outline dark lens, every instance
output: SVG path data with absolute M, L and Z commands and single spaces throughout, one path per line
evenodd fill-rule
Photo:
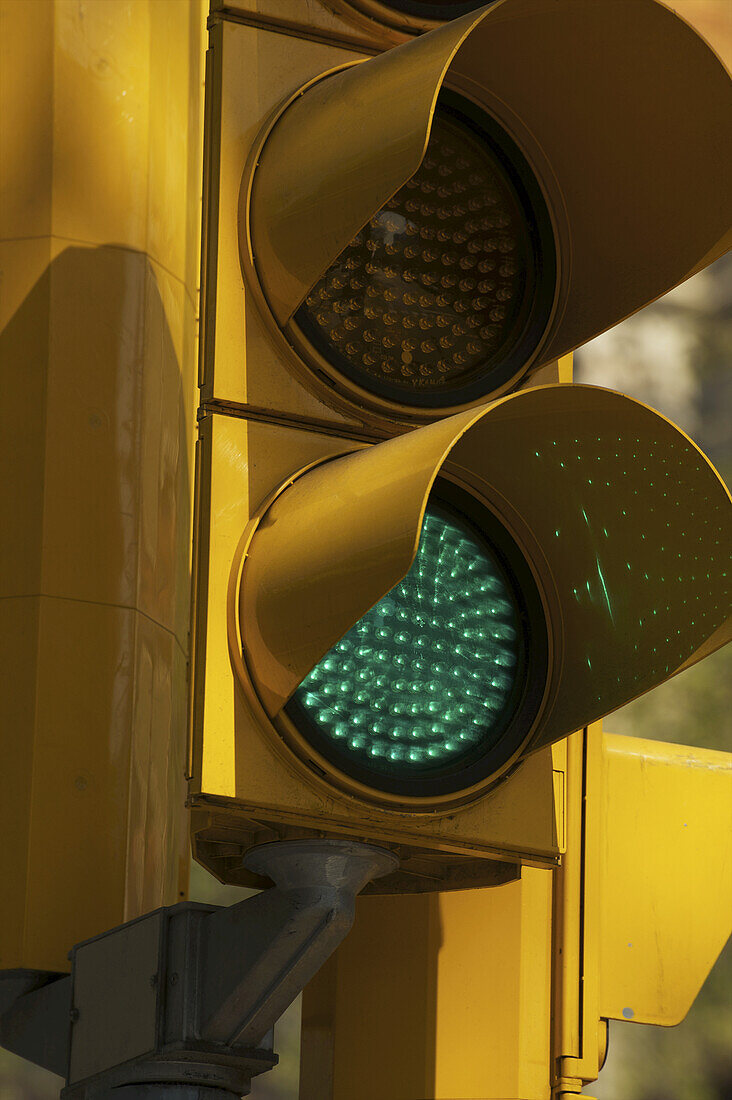
M 443 109 L 436 114 L 426 154 L 416 174 L 378 211 L 324 274 L 295 316 L 300 329 L 325 359 L 362 387 L 388 399 L 410 404 L 440 407 L 476 399 L 503 384 L 526 340 L 528 323 L 535 314 L 542 256 L 534 213 L 519 179 L 494 145 L 454 113 Z

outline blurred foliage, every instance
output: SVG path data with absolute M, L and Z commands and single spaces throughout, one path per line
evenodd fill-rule
M 15 1056 L 0 1048 L 0 1099 L 5 1100 L 58 1100 L 60 1090 L 64 1083 L 61 1078 L 37 1067 Z

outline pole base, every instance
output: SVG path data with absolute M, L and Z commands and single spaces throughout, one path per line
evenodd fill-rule
M 68 1086 L 61 1091 L 60 1100 L 236 1100 L 251 1093 L 251 1078 L 272 1068 L 277 1063 L 277 1056 L 273 1054 L 269 1057 L 250 1058 L 247 1065 L 230 1066 L 208 1062 L 155 1060 L 143 1061 L 118 1067 L 78 1084 Z

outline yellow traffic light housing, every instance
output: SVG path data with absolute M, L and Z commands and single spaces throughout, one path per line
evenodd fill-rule
M 634 5 L 630 21 L 614 3 L 588 5 L 566 0 L 547 8 L 533 0 L 504 0 L 367 61 L 320 72 L 285 98 L 253 144 L 241 190 L 241 252 L 247 278 L 288 362 L 325 400 L 383 424 L 439 417 L 514 388 L 523 379 L 660 295 L 724 250 L 729 197 L 716 169 L 719 127 L 732 120 L 732 99 L 725 69 L 698 36 L 668 10 L 649 0 Z M 667 127 L 673 118 L 674 141 L 647 140 Z
M 354 40 L 253 24 L 213 17 L 209 77 L 191 760 L 194 846 L 199 860 L 227 881 L 250 881 L 240 857 L 260 839 L 319 833 L 364 837 L 399 847 L 403 871 L 378 882 L 384 891 L 505 881 L 521 862 L 555 867 L 564 845 L 564 764 L 554 743 L 713 650 L 729 637 L 720 549 L 729 534 L 729 497 L 712 467 L 681 431 L 637 402 L 592 387 L 541 386 L 564 353 L 633 312 L 722 253 L 730 198 L 717 164 L 719 125 L 732 118 L 729 81 L 716 57 L 685 23 L 651 0 L 633 4 L 502 0 L 377 57 L 366 57 Z M 442 540 L 454 549 L 445 584 L 425 593 L 414 577 L 435 574 L 434 547 Z M 450 585 L 457 586 L 461 610 L 449 616 Z
M 692 442 L 658 414 L 621 395 L 587 386 L 538 387 L 312 468 L 287 483 L 250 524 L 234 564 L 232 659 L 243 688 L 303 764 L 360 799 L 431 811 L 472 800 L 526 754 L 611 711 L 693 662 L 698 649 L 724 644 L 730 629 L 725 547 L 732 535 L 728 491 Z M 694 500 L 694 547 L 676 521 L 683 500 Z

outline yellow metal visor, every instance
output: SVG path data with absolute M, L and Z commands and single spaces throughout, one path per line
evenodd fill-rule
M 292 97 L 261 139 L 242 184 L 241 244 L 247 269 L 255 272 L 278 326 L 285 327 L 312 287 L 365 224 L 420 167 L 442 91 L 456 92 L 499 123 L 519 148 L 538 180 L 551 216 L 558 262 L 554 312 L 537 344 L 535 364 L 549 362 L 626 317 L 720 255 L 728 246 L 732 185 L 731 152 L 723 137 L 732 127 L 732 82 L 716 55 L 686 23 L 655 0 L 553 0 L 503 0 L 376 57 L 321 76 Z
M 318 661 L 373 606 L 405 576 L 414 560 L 428 500 L 437 476 L 459 482 L 508 528 L 534 575 L 543 597 L 551 653 L 548 702 L 531 740 L 534 747 L 553 741 L 624 704 L 706 653 L 711 638 L 718 647 L 731 636 L 728 548 L 732 539 L 731 497 L 712 466 L 685 434 L 651 409 L 622 395 L 589 386 L 555 385 L 524 391 L 311 468 L 287 485 L 248 531 L 242 545 L 243 565 L 232 574 L 246 667 L 266 711 L 273 718 Z

